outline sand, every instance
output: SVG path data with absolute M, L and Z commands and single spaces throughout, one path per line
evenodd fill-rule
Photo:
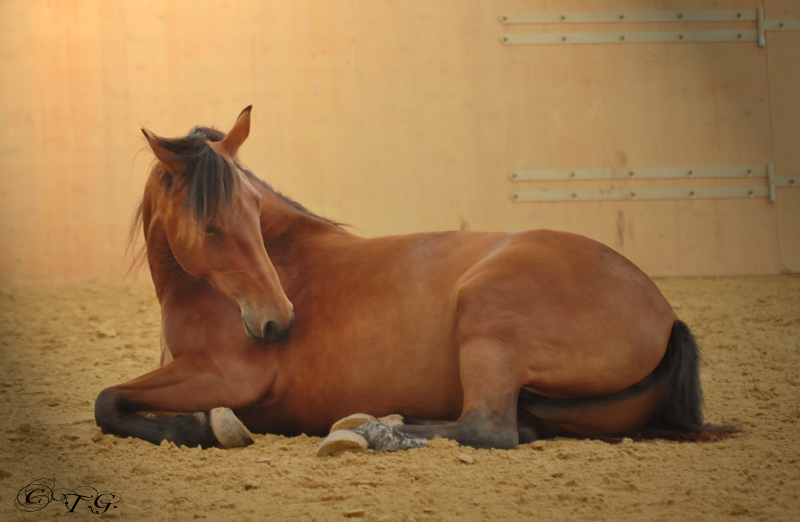
M 322 459 L 313 456 L 320 438 L 257 436 L 254 446 L 233 450 L 179 448 L 101 434 L 93 422 L 93 400 L 103 388 L 128 380 L 158 366 L 159 312 L 152 288 L 144 285 L 86 286 L 0 289 L 0 515 L 1 521 L 62 519 L 187 520 L 425 520 L 728 520 L 790 521 L 800 519 L 800 352 L 800 276 L 772 277 L 665 279 L 656 281 L 684 321 L 693 329 L 704 353 L 702 377 L 706 395 L 706 417 L 711 422 L 740 421 L 745 432 L 717 443 L 636 442 L 627 440 L 620 444 L 562 439 L 535 442 L 512 451 L 476 450 L 448 441 L 436 441 L 427 448 L 389 454 L 361 454 Z M 44 477 L 56 480 L 56 487 L 75 488 L 86 485 L 120 494 L 121 501 L 102 515 L 92 515 L 85 502 L 69 514 L 65 505 L 54 502 L 36 513 L 22 513 L 12 505 L 18 491 L 34 479 Z

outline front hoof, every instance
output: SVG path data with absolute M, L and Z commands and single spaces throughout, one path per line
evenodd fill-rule
M 357 428 L 368 422 L 374 422 L 378 420 L 372 415 L 360 413 L 356 413 L 342 419 L 333 424 L 329 433 L 341 430 L 348 430 Z
M 347 429 L 343 430 L 332 431 L 324 441 L 319 445 L 316 455 L 319 457 L 332 456 L 336 456 L 346 452 L 361 453 L 366 452 L 368 448 L 367 440 L 361 435 Z
M 226 449 L 247 446 L 253 444 L 253 440 L 250 432 L 229 408 L 220 407 L 211 410 L 209 416 L 209 422 L 213 433 L 222 448 Z

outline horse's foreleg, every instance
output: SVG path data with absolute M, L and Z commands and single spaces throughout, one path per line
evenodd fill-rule
M 107 388 L 100 393 L 95 403 L 95 416 L 97 424 L 104 432 L 122 436 L 132 436 L 157 444 L 164 440 L 180 445 L 209 447 L 219 445 L 218 421 L 213 427 L 207 412 L 219 407 L 235 408 L 247 406 L 257 399 L 260 387 L 234 372 L 221 370 L 207 354 L 193 353 L 184 356 L 160 368 L 124 384 Z M 152 418 L 148 418 L 136 413 L 141 411 L 156 412 L 202 412 L 206 414 Z

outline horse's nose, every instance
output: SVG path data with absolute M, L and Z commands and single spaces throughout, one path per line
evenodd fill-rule
M 282 325 L 273 320 L 267 321 L 263 328 L 263 334 L 262 339 L 266 342 L 277 342 L 287 338 L 294 323 L 294 315 L 292 315 L 288 324 Z

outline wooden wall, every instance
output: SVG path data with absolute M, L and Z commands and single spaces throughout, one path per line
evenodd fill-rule
M 8 284 L 121 281 L 129 262 L 124 255 L 129 221 L 151 162 L 139 130 L 142 125 L 166 137 L 185 134 L 194 124 L 213 124 L 226 131 L 242 108 L 253 103 L 253 130 L 240 155 L 258 175 L 318 213 L 354 225 L 357 233 L 368 236 L 440 229 L 511 230 L 550 228 L 582 233 L 614 247 L 653 275 L 764 274 L 800 270 L 800 189 L 781 189 L 776 206 L 764 200 L 512 203 L 508 195 L 514 187 L 506 175 L 514 169 L 761 164 L 774 160 L 778 175 L 800 174 L 800 32 L 768 35 L 767 48 L 741 43 L 505 47 L 498 42 L 504 31 L 553 31 L 545 26 L 502 27 L 499 13 L 547 10 L 756 9 L 756 0 L 580 0 L 258 1 L 3 0 L 0 4 L 0 148 L 0 282 Z M 799 1 L 766 0 L 767 18 L 800 18 Z M 563 182 L 536 185 L 563 188 Z

